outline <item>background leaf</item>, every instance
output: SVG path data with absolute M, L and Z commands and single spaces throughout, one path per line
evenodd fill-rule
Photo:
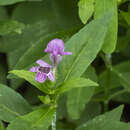
M 13 32 L 20 34 L 21 34 L 23 29 L 24 29 L 24 24 L 18 22 L 13 20 L 2 20 L 4 21 L 0 21 L 0 35 L 6 35 L 10 33 L 15 33 Z
M 111 111 L 106 113 L 103 115 L 98 116 L 95 118 L 89 121 L 76 129 L 77 130 L 87 130 L 85 129 L 90 130 L 96 130 L 97 128 L 103 130 L 109 130 L 110 128 L 114 130 L 114 129 L 119 128 L 121 127 L 117 125 L 117 126 L 114 126 L 114 124 L 116 125 L 114 122 L 114 121 L 118 121 L 120 120 L 123 108 L 123 106 L 121 106 Z M 110 127 L 109 121 L 110 123 L 112 119 L 113 123 L 112 127 L 111 125 Z M 112 117 L 114 118 L 111 118 Z
M 5 0 L 7 1 L 3 0 L 0 0 L 0 5 L 7 5 L 14 4 L 18 2 L 29 1 L 37 1 L 35 0 Z M 37 0 L 40 1 L 42 0 Z
M 40 130 L 44 129 L 46 130 L 51 123 L 51 121 L 52 121 L 55 110 L 56 109 L 49 107 L 51 108 L 45 107 L 43 108 L 41 108 L 34 111 L 28 114 L 18 118 L 11 123 L 8 127 L 7 130 L 11 130 L 23 128 L 25 130 L 30 130 L 28 129 L 36 130 Z
M 79 119 L 80 117 L 81 112 L 83 111 L 86 105 L 90 100 L 94 93 L 95 87 L 93 87 L 94 85 L 89 86 L 91 87 L 81 88 L 77 88 L 73 89 L 66 94 L 67 96 L 67 109 L 69 116 L 73 119 Z M 97 81 L 96 78 L 97 78 L 95 72 L 94 68 L 90 66 L 90 68 L 89 66 L 87 70 L 83 75 L 83 77 L 87 78 L 91 78 L 92 80 Z M 86 83 L 86 87 L 87 85 L 89 83 Z
M 22 115 L 27 113 L 31 111 L 32 110 L 31 107 L 26 101 L 23 97 L 16 92 L 10 88 L 4 85 L 0 84 L 0 105 L 1 103 L 0 108 L 0 113 L 1 117 L 0 115 L 1 120 L 10 121 L 15 117 L 19 115 Z M 6 110 L 6 114 L 5 112 Z M 8 117 L 9 116 L 11 117 Z
M 107 32 L 107 35 L 106 35 L 104 43 L 103 48 L 102 48 L 105 53 L 112 53 L 115 49 L 117 41 L 117 31 L 118 27 L 117 12 L 117 1 L 115 0 L 105 0 L 99 1 L 101 0 L 96 0 L 95 3 L 95 16 L 94 14 L 95 19 L 96 19 L 101 16 L 105 14 L 107 11 L 112 10 L 114 11 L 114 15 L 111 17 L 111 21 Z
M 84 24 L 87 23 L 88 20 L 92 15 L 94 11 L 94 1 L 96 0 L 79 0 L 78 7 L 79 5 L 79 16 L 81 20 Z
M 71 39 L 67 41 L 65 48 L 68 51 L 72 52 L 73 55 L 69 56 L 63 57 L 63 60 L 59 66 L 59 74 L 61 82 L 71 78 L 80 77 L 87 68 L 92 62 L 93 61 L 100 50 L 102 46 L 104 39 L 106 33 L 105 33 L 107 29 L 107 25 L 109 24 L 109 19 L 105 18 L 110 16 L 112 15 L 109 11 L 109 14 L 105 15 L 105 16 L 98 20 L 94 21 L 87 25 L 83 28 L 77 33 L 71 37 Z M 71 43 L 71 47 L 70 45 Z

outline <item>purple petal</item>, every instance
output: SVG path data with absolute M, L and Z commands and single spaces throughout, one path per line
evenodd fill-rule
M 60 54 L 61 55 L 64 51 L 64 44 L 63 40 L 57 38 L 52 40 L 48 43 L 46 50 L 45 48 L 45 52 L 50 53 L 54 55 L 56 55 Z
M 51 65 L 50 65 L 44 61 L 42 60 L 37 60 L 36 63 L 43 67 L 51 67 Z
M 50 58 L 54 65 L 60 64 L 58 63 L 62 60 L 62 56 L 58 55 L 57 56 L 53 55 L 51 55 Z
M 53 82 L 55 81 L 55 77 L 53 72 L 51 70 L 48 74 L 48 78 Z
M 46 74 L 41 72 L 37 72 L 35 79 L 36 80 L 41 83 L 42 83 L 47 79 L 47 75 Z
M 30 72 L 38 72 L 38 68 L 40 67 L 34 66 L 36 67 L 32 67 L 30 70 Z
M 63 55 L 72 55 L 72 52 L 64 52 Z

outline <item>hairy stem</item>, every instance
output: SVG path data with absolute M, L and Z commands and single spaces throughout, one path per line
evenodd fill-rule
M 52 124 L 52 130 L 56 130 L 56 112 L 55 112 L 53 117 Z

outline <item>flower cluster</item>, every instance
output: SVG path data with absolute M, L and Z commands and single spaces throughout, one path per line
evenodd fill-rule
M 36 61 L 37 64 L 39 64 L 39 66 L 32 67 L 30 70 L 32 72 L 36 72 L 36 76 L 35 80 L 41 83 L 43 83 L 47 78 L 53 82 L 54 82 L 55 78 L 55 71 L 56 67 L 62 59 L 62 56 L 67 55 L 72 55 L 72 53 L 70 52 L 65 52 L 64 49 L 64 44 L 63 40 L 57 38 L 52 40 L 48 43 L 46 50 L 45 48 L 45 52 L 50 54 L 50 58 L 53 64 L 52 66 L 49 64 L 42 60 L 41 59 Z

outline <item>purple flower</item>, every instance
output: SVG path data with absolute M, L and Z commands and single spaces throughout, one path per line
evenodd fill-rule
M 55 66 L 61 61 L 62 57 L 62 56 L 67 55 L 72 55 L 72 52 L 65 52 L 64 49 L 64 44 L 63 40 L 57 38 L 52 40 L 48 43 L 46 50 L 45 48 L 45 52 L 52 54 L 50 56 L 50 57 Z
M 54 72 L 50 69 L 52 68 L 51 65 L 50 65 L 44 61 L 42 60 L 37 60 L 39 61 L 35 62 L 41 66 L 36 66 L 31 68 L 30 71 L 31 72 L 37 72 L 36 75 L 35 80 L 36 80 L 41 83 L 43 83 L 47 78 L 48 76 L 49 80 L 51 80 L 53 83 L 55 79 L 54 76 Z

